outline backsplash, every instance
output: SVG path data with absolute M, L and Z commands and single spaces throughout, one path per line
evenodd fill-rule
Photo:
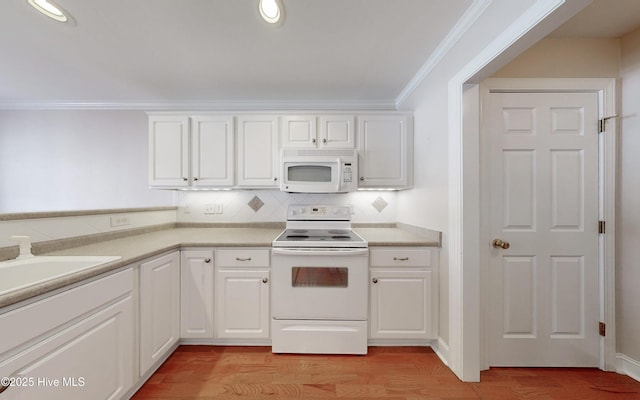
M 286 211 L 289 204 L 345 204 L 353 206 L 352 223 L 396 223 L 396 193 L 391 191 L 361 191 L 342 194 L 322 194 L 288 193 L 277 190 L 235 190 L 233 191 L 201 191 L 179 192 L 178 222 L 185 223 L 212 222 L 284 222 L 286 218 Z
M 352 206 L 352 223 L 395 223 L 397 214 L 396 192 L 388 191 L 362 191 L 343 194 L 313 194 L 287 193 L 276 190 L 235 190 L 233 191 L 206 191 L 178 192 L 178 210 L 172 207 L 155 209 L 122 209 L 79 212 L 64 212 L 36 213 L 32 216 L 24 215 L 16 219 L 7 214 L 0 214 L 0 226 L 0 248 L 16 245 L 7 238 L 12 235 L 26 235 L 31 237 L 34 243 L 91 235 L 102 234 L 174 223 L 228 223 L 285 222 L 288 204 L 344 204 Z

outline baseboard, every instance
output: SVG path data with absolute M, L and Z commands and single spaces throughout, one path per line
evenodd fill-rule
M 623 354 L 619 353 L 616 356 L 616 364 L 617 368 L 615 372 L 629 376 L 635 380 L 640 382 L 640 361 L 635 360 Z
M 449 347 L 447 343 L 446 343 L 440 336 L 437 341 L 437 343 L 432 344 L 432 348 L 444 364 L 448 367 L 449 367 L 448 359 L 449 357 Z

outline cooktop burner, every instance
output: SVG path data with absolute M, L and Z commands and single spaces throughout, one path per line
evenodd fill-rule
M 350 217 L 352 209 L 348 206 L 319 206 L 291 205 L 288 207 L 286 228 L 272 243 L 273 247 L 310 248 L 368 248 L 367 242 L 351 229 Z
M 308 229 L 305 234 L 296 233 L 294 229 L 285 229 L 273 242 L 273 247 L 333 247 L 337 248 L 348 247 L 367 247 L 367 242 L 356 233 L 350 230 L 340 230 L 340 234 L 333 233 L 329 230 L 323 229 Z

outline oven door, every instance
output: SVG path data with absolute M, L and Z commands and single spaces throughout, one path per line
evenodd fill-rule
M 301 320 L 342 320 L 363 321 L 367 320 L 368 288 L 368 249 L 343 249 L 325 248 L 317 249 L 305 248 L 301 249 L 276 248 L 272 250 L 272 314 L 274 319 Z

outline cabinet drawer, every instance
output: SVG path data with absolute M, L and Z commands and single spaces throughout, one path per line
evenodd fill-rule
M 0 315 L 0 326 L 2 326 L 2 340 L 0 344 L 0 355 L 44 334 L 48 334 L 68 322 L 84 314 L 97 309 L 115 299 L 132 291 L 134 279 L 132 269 L 125 270 L 57 294 Z
M 270 263 L 270 253 L 268 249 L 235 249 L 231 250 L 217 250 L 217 259 L 216 266 L 231 267 L 269 267 Z
M 388 267 L 392 266 L 405 267 L 432 267 L 432 250 L 421 248 L 392 248 L 386 249 L 370 248 L 370 267 Z

